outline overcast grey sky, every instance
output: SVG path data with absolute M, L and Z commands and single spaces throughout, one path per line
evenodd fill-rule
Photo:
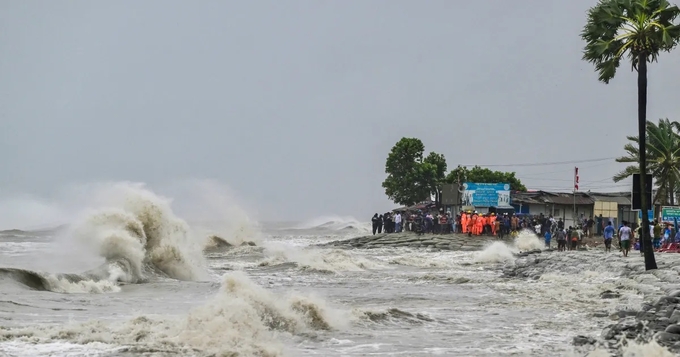
M 76 183 L 121 180 L 147 182 L 152 188 L 176 179 L 211 178 L 228 185 L 262 216 L 272 219 L 306 219 L 327 214 L 351 215 L 364 220 L 372 213 L 392 208 L 381 187 L 386 154 L 402 136 L 422 138 L 428 150 L 444 153 L 451 169 L 458 164 L 506 164 L 573 160 L 621 156 L 626 134 L 636 134 L 636 81 L 627 64 L 609 86 L 599 83 L 591 65 L 581 60 L 582 41 L 578 38 L 588 9 L 596 0 L 550 1 L 403 1 L 399 0 L 333 1 L 0 1 L 0 163 L 0 197 L 5 200 L 25 194 L 48 198 L 62 187 Z M 648 118 L 668 117 L 680 121 L 677 81 L 680 75 L 680 49 L 650 66 Z M 533 167 L 512 167 L 529 188 L 570 189 L 574 164 Z M 583 189 L 627 190 L 607 179 L 622 167 L 609 161 L 580 164 Z

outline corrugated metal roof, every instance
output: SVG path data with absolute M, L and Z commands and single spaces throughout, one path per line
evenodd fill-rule
M 551 203 L 555 204 L 566 205 L 574 204 L 579 205 L 592 205 L 595 201 L 591 197 L 587 196 L 582 196 L 576 195 L 575 198 L 572 194 L 571 196 L 556 196 L 551 198 Z
M 579 205 L 592 205 L 594 202 L 593 198 L 589 196 L 585 193 L 577 192 L 575 198 L 573 193 L 548 192 L 546 191 L 539 191 L 533 192 L 514 193 L 511 197 L 512 203 L 537 204 L 547 204 L 570 205 L 576 204 Z
M 597 201 L 611 202 L 615 202 L 619 205 L 631 205 L 631 192 L 617 192 L 615 193 L 591 193 L 590 195 Z

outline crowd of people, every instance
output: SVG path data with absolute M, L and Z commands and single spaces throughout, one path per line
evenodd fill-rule
M 373 234 L 388 233 L 398 233 L 404 231 L 410 231 L 418 233 L 441 234 L 459 233 L 478 236 L 485 235 L 503 237 L 509 234 L 513 234 L 523 229 L 529 229 L 536 232 L 537 226 L 546 227 L 540 229 L 541 236 L 549 227 L 546 222 L 555 222 L 550 216 L 550 221 L 542 215 L 534 216 L 520 216 L 512 214 L 480 213 L 476 211 L 467 211 L 454 216 L 449 212 L 441 210 L 434 212 L 419 210 L 415 211 L 398 211 L 381 214 L 375 213 L 372 219 L 372 228 Z M 563 227 L 563 223 L 561 219 L 556 224 Z
M 615 238 L 621 251 L 626 257 L 631 249 L 642 251 L 640 237 L 640 226 L 624 221 L 616 228 L 611 220 L 600 217 L 581 217 L 576 225 L 566 227 L 562 218 L 556 219 L 551 215 L 546 216 L 542 214 L 530 216 L 526 215 L 483 213 L 475 211 L 466 211 L 455 216 L 440 209 L 438 212 L 422 211 L 398 211 L 381 214 L 376 213 L 372 219 L 372 233 L 397 233 L 409 231 L 421 234 L 446 234 L 455 233 L 479 236 L 486 235 L 502 238 L 506 235 L 515 235 L 518 231 L 527 229 L 544 238 L 546 248 L 552 248 L 551 243 L 554 238 L 557 242 L 557 251 L 577 250 L 585 237 L 591 238 L 596 234 L 603 237 L 606 252 L 611 251 L 612 243 Z M 670 224 L 654 220 L 649 227 L 654 249 L 658 251 L 680 251 L 680 231 Z

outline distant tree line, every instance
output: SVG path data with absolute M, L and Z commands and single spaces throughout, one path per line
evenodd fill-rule
M 442 185 L 450 183 L 479 182 L 484 183 L 509 183 L 512 190 L 521 191 L 526 191 L 526 188 L 516 176 L 514 172 L 493 171 L 489 169 L 476 166 L 469 168 L 459 165 L 454 169 L 447 173 L 447 164 L 444 155 L 432 151 L 424 157 L 425 149 L 423 142 L 416 138 L 403 138 L 394 145 L 387 158 L 385 169 L 387 176 L 382 185 L 388 198 L 397 204 L 409 206 L 427 200 L 434 196 L 436 203 L 441 203 Z

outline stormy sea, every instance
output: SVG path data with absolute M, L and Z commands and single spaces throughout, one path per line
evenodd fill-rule
M 680 287 L 678 256 L 658 254 L 659 271 L 645 273 L 642 259 L 636 252 L 626 259 L 619 253 L 593 249 L 571 252 L 541 251 L 543 243 L 526 231 L 511 241 L 486 243 L 477 250 L 459 250 L 375 244 L 369 248 L 332 246 L 325 243 L 370 235 L 369 223 L 349 217 L 324 217 L 308 222 L 260 223 L 232 210 L 223 220 L 203 221 L 183 217 L 175 208 L 173 200 L 156 193 L 143 185 L 121 183 L 105 188 L 100 196 L 65 224 L 36 230 L 7 230 L 0 232 L 0 356 L 432 356 L 673 356 L 673 334 L 667 332 L 662 343 L 649 324 L 671 324 L 679 300 L 668 296 Z M 639 318 L 657 308 L 659 320 Z

